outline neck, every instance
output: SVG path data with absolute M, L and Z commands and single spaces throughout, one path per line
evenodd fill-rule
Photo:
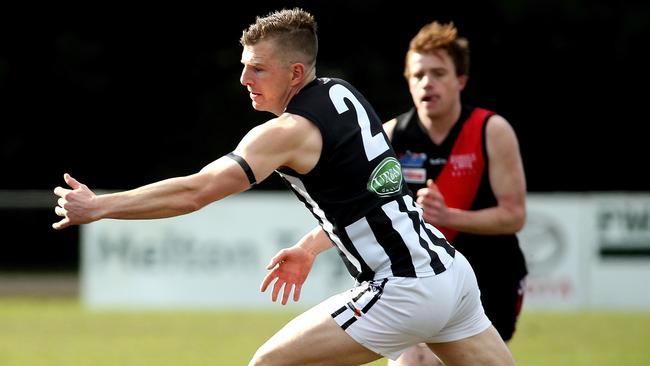
M 454 104 L 449 111 L 437 114 L 429 114 L 424 110 L 419 110 L 417 111 L 419 119 L 428 132 L 431 139 L 437 144 L 443 141 L 449 132 L 459 119 L 461 112 L 461 106 L 460 101 Z
M 305 86 L 311 82 L 316 79 L 315 73 L 315 69 L 313 67 L 302 82 L 290 88 L 287 94 L 286 100 L 285 100 L 279 113 L 273 113 L 278 116 L 282 114 L 285 110 L 292 98 L 300 92 Z

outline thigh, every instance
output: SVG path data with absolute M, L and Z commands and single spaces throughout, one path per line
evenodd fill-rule
M 514 366 L 515 362 L 510 351 L 494 327 L 490 326 L 488 329 L 476 335 L 463 339 L 455 341 L 442 343 L 432 343 L 428 344 L 429 348 L 443 361 L 446 366 L 471 366 L 475 365 L 492 366 Z
M 333 319 L 331 315 L 331 305 L 322 303 L 298 316 L 287 324 L 274 335 L 258 349 L 249 365 L 306 365 L 357 365 L 367 363 L 380 358 L 381 356 L 365 348 L 350 337 Z

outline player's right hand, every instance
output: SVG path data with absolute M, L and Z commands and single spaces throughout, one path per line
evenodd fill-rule
M 69 189 L 58 186 L 54 189 L 54 194 L 59 196 L 55 210 L 55 214 L 63 218 L 59 221 L 52 224 L 53 228 L 59 230 L 72 225 L 76 225 L 88 223 L 96 220 L 92 215 L 93 200 L 96 196 L 86 185 L 82 184 L 66 173 L 64 179 L 67 185 L 73 189 Z
M 427 179 L 427 187 L 419 189 L 416 193 L 417 198 L 416 201 L 423 209 L 423 217 L 426 222 L 435 225 L 440 225 L 445 226 L 446 222 L 445 220 L 448 214 L 448 207 L 443 196 L 442 195 L 437 186 L 432 179 Z

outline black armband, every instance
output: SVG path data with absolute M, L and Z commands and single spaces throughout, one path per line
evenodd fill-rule
M 232 159 L 238 163 L 244 171 L 246 175 L 248 178 L 250 185 L 252 186 L 256 184 L 256 179 L 252 170 L 248 164 L 241 156 L 237 155 L 232 152 L 231 152 L 226 155 L 226 156 Z

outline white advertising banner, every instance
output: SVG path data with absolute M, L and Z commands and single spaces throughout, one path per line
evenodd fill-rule
M 580 200 L 574 196 L 568 196 L 559 195 L 529 196 L 527 203 L 527 220 L 523 230 L 519 233 L 520 245 L 525 255 L 529 273 L 526 280 L 526 290 L 523 304 L 527 308 L 546 308 L 571 309 L 581 306 L 586 301 L 588 288 L 584 286 L 587 275 L 586 263 L 581 259 L 589 249 L 584 247 L 585 243 L 583 239 L 589 234 L 586 230 L 585 220 L 589 220 L 585 214 Z
M 213 204 L 195 213 L 170 219 L 128 221 L 104 220 L 82 227 L 82 282 L 81 291 L 83 302 L 91 307 L 202 308 L 225 306 L 230 307 L 258 307 L 273 304 L 270 300 L 270 288 L 265 294 L 259 291 L 260 284 L 267 272 L 265 268 L 271 258 L 279 249 L 292 245 L 318 223 L 299 201 L 289 193 L 264 193 L 246 192 Z M 354 282 L 342 264 L 334 248 L 317 258 L 313 270 L 302 289 L 301 305 L 314 304 L 328 296 L 351 286 Z
M 589 261 L 589 282 L 591 290 L 589 306 L 598 308 L 650 310 L 650 194 L 627 194 L 606 194 L 594 196 L 593 202 L 594 222 L 593 230 L 596 234 L 593 249 L 594 256 Z
M 168 308 L 266 307 L 274 306 L 270 299 L 270 290 L 262 294 L 258 288 L 265 275 L 267 262 L 279 249 L 292 245 L 317 224 L 316 220 L 290 192 L 253 192 L 243 193 L 213 204 L 195 213 L 170 219 L 125 221 L 105 220 L 81 227 L 82 263 L 82 300 L 87 306 L 95 308 Z M 527 222 L 519 237 L 529 268 L 524 305 L 525 309 L 573 309 L 589 307 L 621 309 L 650 308 L 650 195 L 610 194 L 557 194 L 529 194 Z M 350 287 L 354 281 L 348 274 L 336 251 L 333 249 L 318 257 L 302 291 L 301 306 L 313 305 L 328 296 Z

